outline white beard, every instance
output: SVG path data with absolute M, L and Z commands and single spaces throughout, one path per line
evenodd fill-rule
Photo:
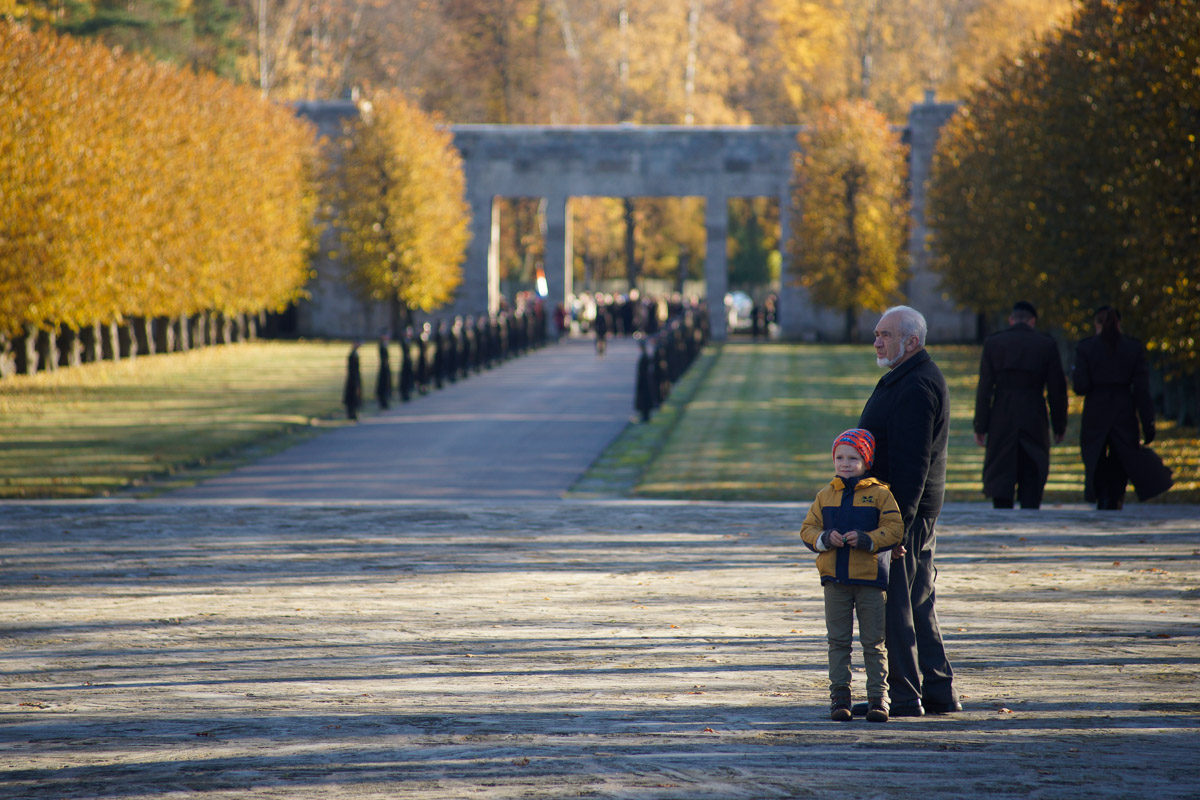
M 893 359 L 881 358 L 877 357 L 877 367 L 890 369 L 892 367 L 899 361 L 902 355 L 902 354 Z

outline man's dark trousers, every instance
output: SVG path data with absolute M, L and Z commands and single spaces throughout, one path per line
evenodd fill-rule
M 952 689 L 953 670 L 946 655 L 935 608 L 935 519 L 916 517 L 910 527 L 905 543 L 907 552 L 903 559 L 892 563 L 886 608 L 890 697 L 893 708 L 912 708 L 923 701 L 931 705 L 948 706 L 957 700 Z

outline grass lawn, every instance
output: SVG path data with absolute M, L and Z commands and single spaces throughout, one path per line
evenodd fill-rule
M 868 346 L 728 343 L 713 356 L 716 360 L 687 404 L 653 445 L 657 453 L 632 488 L 636 496 L 683 499 L 754 500 L 809 500 L 832 477 L 830 453 L 832 438 L 854 424 L 881 373 Z M 945 373 L 951 390 L 952 424 L 947 482 L 949 500 L 983 500 L 980 481 L 984 449 L 975 446 L 971 425 L 980 348 L 969 346 L 937 346 L 929 349 Z M 1161 420 L 1155 449 L 1175 471 L 1176 488 L 1155 502 L 1200 502 L 1200 443 L 1195 430 L 1180 430 Z M 1051 475 L 1046 491 L 1046 502 L 1083 502 L 1083 470 L 1078 451 L 1078 428 L 1082 399 L 1072 397 L 1068 431 L 1063 444 L 1053 448 Z M 618 440 L 614 453 L 624 446 Z
M 327 428 L 346 424 L 340 402 L 348 343 L 303 341 L 242 344 L 98 364 L 0 381 L 0 499 L 90 497 L 149 483 L 141 492 L 155 492 L 208 477 Z M 809 500 L 830 476 L 829 444 L 837 433 L 852 426 L 880 374 L 868 347 L 733 343 L 706 349 L 648 425 L 631 425 L 575 486 L 576 495 L 630 494 L 644 497 L 733 500 Z M 931 347 L 951 385 L 953 412 L 949 481 L 950 500 L 980 500 L 982 449 L 975 447 L 970 428 L 978 355 L 976 347 Z M 1158 502 L 1200 502 L 1200 443 L 1195 430 L 1177 430 L 1161 421 L 1155 448 L 1176 471 L 1176 488 Z M 1047 501 L 1082 501 L 1082 470 L 1076 442 L 1080 404 L 1074 397 L 1067 441 L 1054 449 Z M 378 364 L 375 346 L 359 349 L 365 394 L 370 396 Z
M 163 478 L 186 467 L 189 482 L 273 450 L 324 427 L 344 424 L 340 402 L 349 344 L 334 342 L 261 342 L 198 349 L 185 353 L 141 357 L 132 361 L 92 363 L 81 367 L 0 380 L 0 498 L 65 498 L 104 495 L 152 477 Z M 365 395 L 370 396 L 378 364 L 375 346 L 359 348 Z

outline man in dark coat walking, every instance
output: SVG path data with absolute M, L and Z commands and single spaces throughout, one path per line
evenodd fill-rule
M 946 655 L 935 608 L 935 527 L 944 499 L 950 413 L 948 388 L 942 373 L 924 348 L 927 325 L 923 315 L 911 308 L 900 305 L 886 311 L 876 326 L 874 343 L 878 365 L 888 369 L 863 408 L 858 427 L 867 429 L 876 439 L 875 461 L 870 474 L 889 484 L 904 519 L 903 555 L 891 563 L 886 609 L 886 636 L 892 716 L 922 716 L 925 712 L 946 713 L 962 710 L 953 682 L 953 671 Z
M 1067 424 L 1067 397 L 1066 380 L 1057 346 L 1051 337 L 1036 330 L 1036 310 L 1029 302 L 1020 301 L 1015 304 L 1009 317 L 1010 327 L 989 336 L 984 343 L 975 403 L 974 428 L 976 444 L 986 447 L 983 471 L 983 493 L 992 499 L 995 508 L 1013 508 L 1015 497 L 1023 509 L 1039 509 L 1050 468 L 1050 429 L 1057 444 L 1062 442 Z
M 343 392 L 343 403 L 347 411 L 347 418 L 351 420 L 357 420 L 357 412 L 362 403 L 362 384 L 358 351 L 361 341 L 354 341 L 347 360 L 347 372 Z
M 391 396 L 392 386 L 391 373 L 389 359 L 389 349 L 390 335 L 385 330 L 380 337 L 378 346 L 379 352 L 379 369 L 377 379 L 376 394 L 380 409 L 388 409 Z
M 1127 485 L 1132 480 L 1138 500 L 1145 501 L 1165 492 L 1173 485 L 1172 472 L 1149 446 L 1156 434 L 1154 405 L 1149 389 L 1149 376 L 1144 347 L 1140 341 L 1121 332 L 1119 312 L 1106 306 L 1097 310 L 1094 319 L 1096 335 L 1078 343 L 1072 377 L 1074 391 L 1085 398 L 1081 424 L 1081 452 L 1085 467 L 1085 500 L 1096 503 L 1099 510 L 1120 510 L 1123 506 Z M 1139 419 L 1141 424 L 1143 447 L 1139 442 Z

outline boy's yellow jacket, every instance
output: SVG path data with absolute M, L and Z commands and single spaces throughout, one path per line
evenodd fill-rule
M 874 477 L 866 476 L 850 482 L 853 488 L 848 491 L 844 480 L 837 476 L 819 492 L 808 513 L 800 532 L 803 540 L 810 550 L 818 553 L 816 564 L 823 584 L 830 581 L 850 585 L 869 585 L 887 589 L 892 547 L 902 542 L 904 534 L 904 523 L 897 504 L 887 485 Z M 823 533 L 832 530 L 845 534 L 853 529 L 866 534 L 867 539 L 860 538 L 860 548 L 846 546 L 827 549 L 821 539 Z

